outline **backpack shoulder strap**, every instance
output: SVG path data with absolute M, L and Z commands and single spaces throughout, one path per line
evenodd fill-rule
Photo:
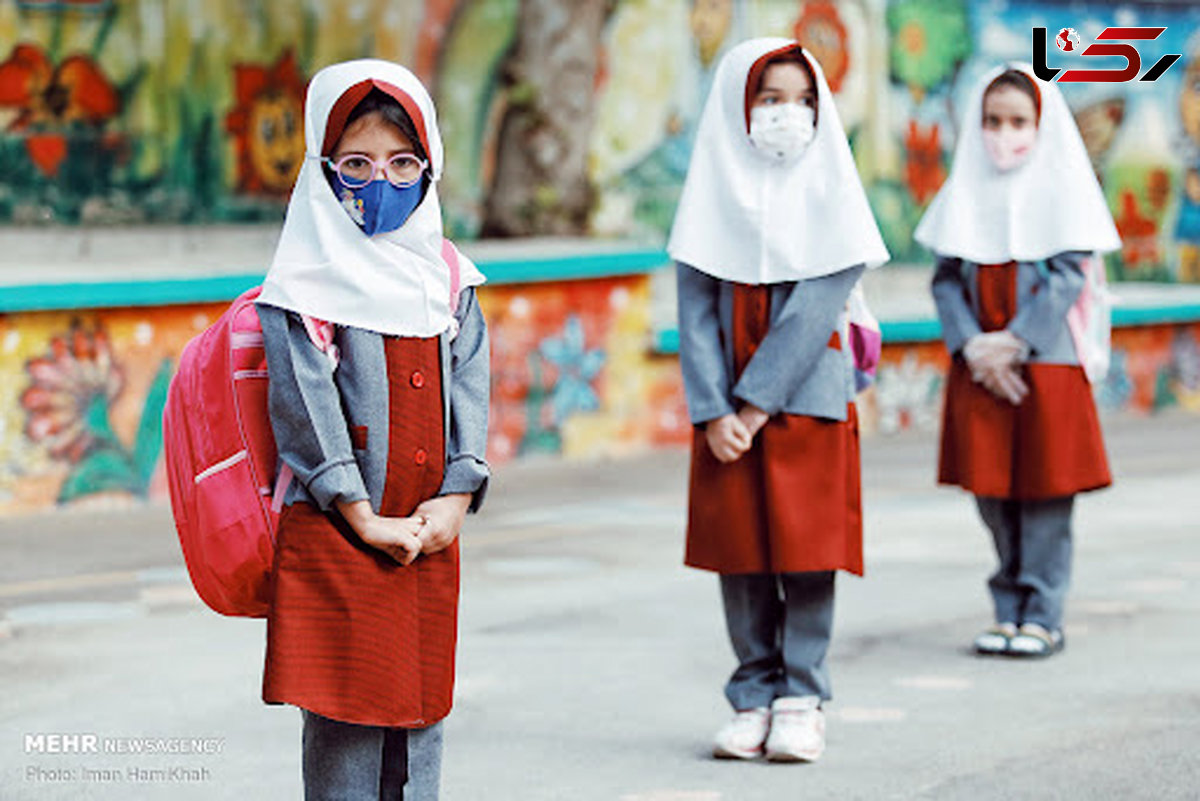
M 449 269 L 450 275 L 450 296 L 449 300 L 450 310 L 452 314 L 456 313 L 458 307 L 461 288 L 461 272 L 457 249 L 448 238 L 443 238 L 442 245 L 442 256 Z

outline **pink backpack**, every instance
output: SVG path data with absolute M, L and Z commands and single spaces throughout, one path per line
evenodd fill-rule
M 1110 366 L 1111 354 L 1111 317 L 1114 298 L 1108 287 L 1105 264 L 1102 256 L 1096 252 L 1086 258 L 1081 266 L 1085 279 L 1084 287 L 1068 312 L 1067 323 L 1080 362 L 1090 383 L 1095 384 L 1103 382 Z
M 277 454 L 267 404 L 268 376 L 262 332 L 254 303 L 262 288 L 257 286 L 238 297 L 220 319 L 185 346 L 170 386 L 163 418 L 164 447 L 172 510 L 189 576 L 199 596 L 212 609 L 227 616 L 266 617 L 270 602 L 270 575 L 275 551 L 275 534 L 284 495 L 292 477 L 288 468 L 275 477 Z M 336 361 L 333 324 L 305 317 L 305 325 L 314 343 Z M 448 239 L 443 241 L 442 254 L 451 271 L 451 312 L 457 309 L 460 287 L 458 252 Z

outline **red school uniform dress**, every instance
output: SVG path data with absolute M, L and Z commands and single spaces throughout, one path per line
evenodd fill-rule
M 334 513 L 323 512 L 312 503 L 296 502 L 286 507 L 279 526 L 263 690 L 267 703 L 288 703 L 343 722 L 385 726 L 425 726 L 449 714 L 453 691 L 459 584 L 458 542 L 437 554 L 423 555 L 406 567 L 366 544 Z M 379 515 L 389 517 L 409 517 L 421 502 L 438 494 L 444 480 L 444 439 L 439 339 L 382 336 L 388 397 L 357 399 L 387 403 L 386 471 Z
M 446 259 L 437 187 L 443 170 L 443 150 L 431 97 L 412 72 L 389 62 L 367 59 L 328 66 L 310 85 L 305 111 L 306 157 L 292 194 L 280 242 L 258 303 L 270 373 L 269 408 L 280 457 L 294 473 L 279 526 L 263 685 L 264 701 L 291 704 L 335 721 L 381 727 L 427 728 L 447 715 L 452 703 L 459 581 L 458 543 L 404 566 L 363 542 L 337 511 L 340 502 L 369 502 L 378 516 L 410 517 L 420 503 L 442 494 L 472 494 L 477 508 L 487 483 L 486 446 L 488 377 L 486 327 L 472 288 L 484 280 L 469 260 L 459 254 L 461 290 L 456 308 L 451 306 L 452 272 Z M 363 213 L 348 186 L 326 168 L 356 105 L 376 90 L 400 103 L 412 122 L 423 163 L 416 205 L 398 227 L 367 236 L 353 215 Z M 336 367 L 309 338 L 304 315 L 335 326 Z
M 722 464 L 710 451 L 703 428 L 695 430 L 689 493 L 689 518 L 685 564 L 721 573 L 777 573 L 843 570 L 862 576 L 863 562 L 859 440 L 856 407 L 850 403 L 845 421 L 790 414 L 775 415 L 759 432 L 751 449 L 733 464 Z M 733 292 L 732 335 L 736 376 L 740 376 L 770 328 L 770 285 L 735 285 Z M 834 331 L 828 346 L 841 350 L 840 336 Z
M 1023 500 L 1039 500 L 1062 497 L 1109 486 L 1112 481 L 1090 382 L 1081 365 L 1031 362 L 1021 369 L 1030 393 L 1017 407 L 997 397 L 973 379 L 963 358 L 954 358 L 947 382 L 939 462 L 939 483 L 959 486 L 979 496 Z M 1035 265 L 1011 263 L 975 267 L 979 326 L 984 333 L 1005 329 L 1017 313 L 1019 272 L 1036 270 Z

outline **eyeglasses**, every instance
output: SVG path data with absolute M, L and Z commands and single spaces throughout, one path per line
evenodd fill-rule
M 381 164 L 364 155 L 358 154 L 349 154 L 335 161 L 328 157 L 322 157 L 320 161 L 331 166 L 343 186 L 350 189 L 362 188 L 372 181 L 377 174 L 382 171 L 387 181 L 397 188 L 403 189 L 415 185 L 428 167 L 428 163 L 411 153 L 398 154 Z

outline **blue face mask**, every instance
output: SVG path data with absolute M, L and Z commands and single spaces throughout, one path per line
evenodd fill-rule
M 341 204 L 355 223 L 359 225 L 367 236 L 393 231 L 401 227 L 419 204 L 423 196 L 424 180 L 403 189 L 394 186 L 385 179 L 377 179 L 358 189 L 352 189 L 336 184 L 336 189 Z

